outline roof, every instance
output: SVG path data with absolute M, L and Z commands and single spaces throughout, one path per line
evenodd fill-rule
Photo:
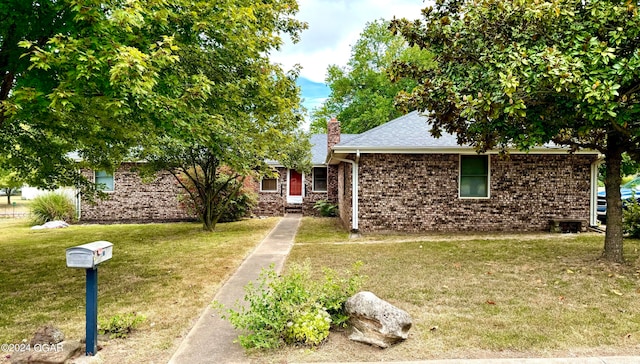
M 412 112 L 369 130 L 348 140 L 343 140 L 336 146 L 343 147 L 391 148 L 389 147 L 413 148 L 436 147 L 459 147 L 456 136 L 444 132 L 440 138 L 433 137 L 430 132 L 431 128 L 428 118 L 417 111 Z
M 347 154 L 362 153 L 466 153 L 475 152 L 475 148 L 469 145 L 459 145 L 456 136 L 445 132 L 438 139 L 431 134 L 431 124 L 429 118 L 418 110 L 405 115 L 350 138 L 345 138 L 333 148 L 332 158 L 344 158 Z M 529 153 L 567 153 L 568 149 L 549 142 L 543 146 L 532 148 Z M 583 150 L 575 153 L 597 154 L 597 151 Z M 512 153 L 522 153 L 517 150 Z M 330 162 L 337 163 L 336 159 Z
M 312 165 L 320 165 L 325 164 L 327 156 L 327 134 L 314 134 L 310 136 L 310 141 L 312 145 Z M 341 143 L 347 143 L 353 139 L 359 136 L 359 134 L 341 134 L 340 137 Z
M 312 165 L 323 165 L 326 163 L 327 155 L 327 134 L 313 134 L 310 136 L 311 150 L 312 158 L 311 159 Z M 358 136 L 358 134 L 340 134 L 341 142 L 347 142 L 353 138 Z M 273 160 L 266 160 L 267 164 L 274 166 L 281 166 L 280 162 Z

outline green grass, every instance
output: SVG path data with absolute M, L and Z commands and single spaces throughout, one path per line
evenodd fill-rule
M 30 230 L 27 220 L 0 220 L 0 343 L 17 343 L 24 339 L 30 339 L 34 331 L 42 325 L 50 323 L 60 327 L 69 338 L 78 340 L 84 336 L 85 310 L 85 270 L 66 268 L 65 248 L 98 240 L 107 240 L 113 243 L 113 258 L 99 267 L 99 317 L 109 318 L 117 314 L 136 312 L 148 318 L 140 329 L 124 342 L 106 344 L 105 350 L 112 348 L 109 362 L 140 362 L 141 358 L 166 362 L 195 319 L 212 298 L 218 287 L 237 267 L 250 250 L 273 228 L 279 219 L 256 219 L 234 223 L 218 224 L 214 233 L 203 232 L 200 224 L 190 223 L 123 225 L 78 225 L 63 229 L 41 230 Z
M 332 220 L 314 221 L 305 218 L 287 264 L 309 260 L 318 272 L 322 266 L 334 268 L 349 267 L 357 259 L 365 262 L 361 272 L 369 277 L 363 288 L 404 309 L 412 315 L 414 323 L 409 340 L 387 350 L 379 350 L 345 340 L 344 334 L 334 333 L 329 341 L 316 350 L 306 351 L 292 350 L 263 354 L 261 360 L 275 362 L 284 359 L 294 361 L 378 361 L 444 358 L 555 356 L 637 354 L 640 344 L 640 240 L 625 240 L 625 254 L 628 264 L 617 265 L 601 262 L 597 259 L 602 249 L 604 236 L 599 234 L 496 234 L 367 236 L 344 243 L 344 232 L 337 231 Z

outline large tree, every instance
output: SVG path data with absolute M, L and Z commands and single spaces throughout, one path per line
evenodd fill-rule
M 523 150 L 551 141 L 574 148 L 590 148 L 602 152 L 606 157 L 607 228 L 602 258 L 612 261 L 623 262 L 622 211 L 619 186 L 622 153 L 626 151 L 637 157 L 639 150 L 640 116 L 640 18 L 635 1 L 545 0 L 438 0 L 435 6 L 424 9 L 422 20 L 411 22 L 404 19 L 392 21 L 391 29 L 403 35 L 409 43 L 434 52 L 437 67 L 432 70 L 420 69 L 410 62 L 398 63 L 395 77 L 409 77 L 419 83 L 412 92 L 399 95 L 399 102 L 408 107 L 428 111 L 434 118 L 432 133 L 437 136 L 443 131 L 457 134 L 459 142 L 471 144 L 479 150 L 519 148 Z
M 415 82 L 408 79 L 398 82 L 392 83 L 387 72 L 394 60 L 403 59 L 410 59 L 428 66 L 430 62 L 430 55 L 415 48 L 410 48 L 405 40 L 400 36 L 391 34 L 388 30 L 389 21 L 379 20 L 367 24 L 352 49 L 350 58 L 346 66 L 330 65 L 327 70 L 327 77 L 325 81 L 331 90 L 329 97 L 321 107 L 312 112 L 311 130 L 318 133 L 326 132 L 326 121 L 332 117 L 336 117 L 340 120 L 342 131 L 348 133 L 361 133 L 395 118 L 402 114 L 394 107 L 394 97 L 401 90 L 409 90 L 415 86 Z
M 282 136 L 290 133 L 297 97 L 288 86 L 266 90 L 268 83 L 287 83 L 296 75 L 285 75 L 268 61 L 268 54 L 282 44 L 281 34 L 297 38 L 304 24 L 292 18 L 299 9 L 295 0 L 272 0 L 257 2 L 246 0 L 201 1 L 177 0 L 169 2 L 158 0 L 119 1 L 85 0 L 56 0 L 32 1 L 13 0 L 0 5 L 0 66 L 5 82 L 1 91 L 0 148 L 11 168 L 20 170 L 34 185 L 52 187 L 57 185 L 83 182 L 77 171 L 78 164 L 109 170 L 146 148 L 153 149 L 153 143 L 168 137 L 185 138 L 189 133 L 220 132 L 227 138 L 233 137 L 224 127 L 245 118 L 244 123 L 257 122 L 265 129 L 282 127 Z M 243 128 L 238 124 L 235 130 L 243 138 L 255 129 Z M 274 151 L 257 143 L 258 152 Z M 287 119 L 282 124 L 270 121 Z M 72 158 L 70 152 L 75 152 L 79 158 Z

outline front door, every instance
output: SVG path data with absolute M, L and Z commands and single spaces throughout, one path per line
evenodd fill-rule
M 287 203 L 291 203 L 302 204 L 302 194 L 303 178 L 302 174 L 294 170 L 289 170 L 289 185 L 287 199 Z

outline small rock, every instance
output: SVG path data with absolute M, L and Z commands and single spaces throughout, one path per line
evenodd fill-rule
M 360 292 L 349 298 L 345 303 L 345 311 L 350 317 L 349 322 L 352 328 L 349 338 L 354 341 L 361 342 L 377 346 L 381 348 L 386 348 L 407 338 L 408 332 L 412 325 L 412 319 L 408 313 L 379 298 L 374 294 L 370 292 Z
M 35 346 L 37 344 L 57 344 L 64 341 L 65 336 L 63 332 L 59 329 L 55 327 L 50 325 L 46 325 L 38 329 L 35 333 L 33 337 L 30 342 L 31 346 Z
M 49 221 L 42 225 L 38 225 L 31 227 L 31 229 L 36 230 L 45 229 L 60 228 L 64 228 L 69 227 L 69 224 L 64 221 L 60 220 L 57 220 L 53 221 Z

